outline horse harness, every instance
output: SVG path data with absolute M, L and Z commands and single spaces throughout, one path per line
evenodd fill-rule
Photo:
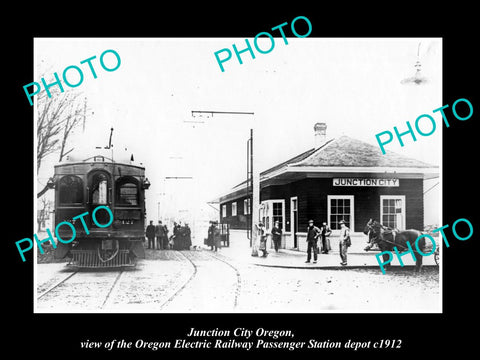
M 395 241 L 396 236 L 399 231 L 397 229 L 393 229 L 386 227 L 383 225 L 381 225 L 382 229 L 384 230 L 384 234 L 392 234 L 393 242 L 386 240 L 382 235 L 382 240 L 388 243 L 394 244 L 397 245 Z
M 379 227 L 379 228 L 383 229 L 385 233 L 390 234 L 392 234 L 393 240 L 393 242 L 390 241 L 383 238 L 383 235 L 381 241 L 396 245 L 395 240 L 398 230 L 389 228 L 379 223 L 377 223 Z M 374 235 L 371 240 L 372 241 L 373 241 L 379 238 L 381 234 L 381 233 L 378 235 Z M 370 225 L 369 226 L 372 230 L 373 226 Z
M 393 240 L 393 242 L 385 239 L 384 239 L 382 235 L 381 241 L 394 245 L 398 247 L 399 246 L 405 250 L 409 248 L 395 242 L 395 239 L 398 232 L 401 232 L 397 229 L 392 229 L 385 226 L 381 224 L 378 225 L 388 234 L 392 234 Z M 418 254 L 420 253 L 412 249 L 413 252 Z M 376 239 L 380 236 L 376 236 L 371 240 Z

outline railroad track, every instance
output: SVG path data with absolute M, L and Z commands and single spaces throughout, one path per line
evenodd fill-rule
M 198 269 L 196 265 L 191 259 L 181 252 L 180 251 L 176 251 L 175 253 L 180 255 L 190 263 L 193 269 L 193 270 L 189 278 L 178 288 L 174 292 L 174 293 L 169 296 L 159 307 L 159 309 L 162 309 L 170 303 L 171 303 L 173 299 L 177 297 L 182 291 L 192 280 L 197 274 Z
M 48 288 L 48 289 L 43 292 L 38 296 L 37 297 L 37 301 L 43 297 L 47 294 L 51 292 L 63 284 L 69 279 L 79 272 L 78 271 L 78 270 L 73 272 L 64 278 Z
M 106 296 L 105 300 L 103 302 L 101 307 L 102 309 L 105 308 L 109 301 L 111 297 L 111 295 L 114 290 L 119 282 L 120 279 L 124 273 L 123 267 L 117 276 L 114 281 Z
M 146 286 L 140 288 L 148 291 L 146 297 L 142 298 L 142 292 L 138 293 L 139 281 L 145 283 L 145 276 L 154 280 L 158 270 L 143 276 L 142 273 L 130 272 L 120 268 L 116 271 L 98 272 L 76 270 L 63 277 L 37 296 L 38 307 L 45 308 L 80 309 L 87 308 L 97 310 L 123 308 L 123 303 L 127 307 L 131 304 L 141 304 L 146 299 L 152 303 L 152 310 L 186 312 L 198 309 L 207 310 L 211 308 L 215 310 L 217 305 L 227 310 L 238 308 L 240 298 L 241 282 L 240 271 L 231 263 L 220 255 L 214 254 L 209 251 L 176 251 L 171 253 L 171 260 L 183 262 L 182 268 L 183 275 L 176 281 L 169 281 L 170 286 L 164 287 L 167 291 L 158 297 L 156 301 L 152 301 L 151 294 L 161 294 L 155 286 L 155 282 L 148 282 Z M 232 269 L 234 276 L 232 279 Z
M 169 296 L 167 300 L 160 305 L 160 309 L 164 308 L 171 303 L 175 299 L 179 297 L 185 290 L 195 279 L 198 275 L 198 267 L 195 261 L 199 261 L 199 259 L 195 259 L 195 252 L 190 253 L 189 251 L 182 252 L 178 251 L 175 253 L 179 254 L 191 264 L 193 270 L 190 276 L 174 293 Z M 240 294 L 241 284 L 241 279 L 239 270 L 229 262 L 223 259 L 218 256 L 214 255 L 209 252 L 205 251 L 197 254 L 202 254 L 199 256 L 204 256 L 206 253 L 206 257 L 217 260 L 225 264 L 234 270 L 236 278 L 236 283 L 234 292 L 233 307 L 234 309 L 238 306 Z
M 39 295 L 37 297 L 37 301 L 43 298 L 47 295 L 55 291 L 61 291 L 62 286 L 68 286 L 70 281 L 77 275 L 77 277 L 82 274 L 87 273 L 77 270 L 71 273 L 48 288 Z M 105 290 L 106 295 L 101 304 L 100 309 L 105 308 L 108 304 L 111 298 L 111 296 L 119 282 L 124 272 L 124 268 L 120 268 L 116 271 L 118 272 L 110 286 L 107 288 Z
M 234 270 L 236 275 L 236 286 L 234 304 L 234 309 L 238 306 L 241 288 L 241 278 L 239 270 L 229 262 L 223 259 L 222 259 L 216 255 L 211 254 L 213 253 L 208 253 L 209 255 L 226 264 Z

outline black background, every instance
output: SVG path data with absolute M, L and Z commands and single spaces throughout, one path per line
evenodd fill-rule
M 137 356 L 138 349 L 107 352 L 80 349 L 80 340 L 107 341 L 113 339 L 163 341 L 184 337 L 191 327 L 203 329 L 215 328 L 232 330 L 237 327 L 293 330 L 298 341 L 313 338 L 335 341 L 358 340 L 402 339 L 402 348 L 394 350 L 363 350 L 349 355 L 360 355 L 367 352 L 369 356 L 441 355 L 449 350 L 460 351 L 459 356 L 475 348 L 477 271 L 479 222 L 476 207 L 479 198 L 477 189 L 478 175 L 477 124 L 480 112 L 478 87 L 473 88 L 478 80 L 478 37 L 474 36 L 474 30 L 478 30 L 478 19 L 474 18 L 475 8 L 458 2 L 428 7 L 416 4 L 384 2 L 380 7 L 360 2 L 353 6 L 344 2 L 333 8 L 322 4 L 301 6 L 296 3 L 271 3 L 261 10 L 258 2 L 254 7 L 242 2 L 214 5 L 200 4 L 194 7 L 184 2 L 179 10 L 159 4 L 112 4 L 101 10 L 96 3 L 74 4 L 68 7 L 50 4 L 4 13 L 12 22 L 2 24 L 4 37 L 4 77 L 8 82 L 3 88 L 4 127 L 2 188 L 5 198 L 3 215 L 4 243 L 2 255 L 6 284 L 1 295 L 7 301 L 3 326 L 7 331 L 2 350 L 33 351 L 39 355 L 60 358 L 75 356 L 118 356 L 120 352 Z M 14 242 L 33 235 L 33 205 L 36 199 L 33 189 L 35 166 L 33 162 L 33 109 L 26 99 L 22 86 L 33 81 L 33 37 L 230 37 L 249 38 L 300 15 L 308 17 L 314 27 L 310 37 L 443 37 L 443 103 L 451 106 L 446 111 L 451 127 L 443 129 L 443 224 L 451 224 L 459 218 L 467 218 L 474 226 L 474 236 L 463 242 L 454 239 L 450 229 L 445 230 L 451 246 L 444 250 L 443 285 L 443 314 L 153 314 L 33 314 L 33 263 L 31 253 L 23 264 Z M 473 104 L 474 114 L 468 121 L 458 121 L 452 116 L 451 105 L 459 98 L 467 98 Z M 172 357 L 185 353 L 194 356 L 205 354 L 205 350 L 164 350 L 156 352 L 146 352 L 141 356 Z M 305 350 L 307 356 L 325 356 L 331 358 L 345 351 Z M 231 351 L 214 350 L 227 356 Z M 278 355 L 279 351 L 258 351 Z M 425 109 L 429 115 L 433 109 Z

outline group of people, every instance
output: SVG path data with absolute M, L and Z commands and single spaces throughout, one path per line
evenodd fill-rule
M 331 233 L 331 230 L 325 221 L 320 228 L 316 227 L 313 220 L 309 220 L 309 225 L 307 231 L 307 258 L 306 263 L 310 263 L 311 258 L 311 254 L 313 251 L 313 263 L 317 263 L 317 257 L 319 252 L 319 248 L 317 244 L 319 238 L 321 238 L 321 247 L 320 251 L 325 254 L 328 254 L 328 251 L 331 250 L 330 242 L 328 237 Z M 351 247 L 350 230 L 346 225 L 346 221 L 342 220 L 339 223 L 340 227 L 339 252 L 341 260 L 340 264 L 343 266 L 347 266 L 347 250 L 350 245 Z
M 170 244 L 172 249 L 177 250 L 189 250 L 192 245 L 191 236 L 191 229 L 187 223 L 183 224 L 174 222 L 173 231 L 173 235 L 170 240 Z
M 148 240 L 148 249 L 162 249 L 189 250 L 192 244 L 191 237 L 191 230 L 187 224 L 183 225 L 174 221 L 173 234 L 169 239 L 168 234 L 168 228 L 159 221 L 156 227 L 151 220 L 146 229 L 146 236 Z M 325 221 L 320 228 L 314 225 L 314 221 L 309 219 L 307 233 L 307 258 L 306 263 L 310 263 L 313 254 L 313 263 L 317 262 L 319 253 L 328 254 L 331 249 L 330 241 L 328 237 L 333 232 Z M 341 259 L 341 265 L 347 265 L 347 250 L 351 245 L 350 230 L 346 225 L 345 221 L 341 219 L 340 224 L 339 252 Z M 208 235 L 204 242 L 213 251 L 217 251 L 221 246 L 222 235 L 217 221 L 210 221 L 210 225 L 208 229 Z M 264 228 L 264 224 L 260 222 L 257 229 L 260 240 L 259 249 L 263 253 L 262 257 L 268 256 L 267 245 L 267 235 Z M 281 241 L 282 231 L 277 220 L 271 230 L 272 239 L 275 251 L 278 252 Z M 320 238 L 320 247 L 317 245 Z
M 158 225 L 153 225 L 153 221 L 150 221 L 150 224 L 146 228 L 145 235 L 148 241 L 147 246 L 148 249 L 168 249 L 169 245 L 168 230 L 167 226 L 162 224 L 162 221 L 158 221 Z
M 331 235 L 332 231 L 325 221 L 320 228 L 314 225 L 314 221 L 309 219 L 307 233 L 307 258 L 306 263 L 310 263 L 313 254 L 313 263 L 317 262 L 319 252 L 327 255 L 331 249 L 330 241 L 328 237 Z M 346 225 L 346 221 L 342 220 L 339 223 L 340 227 L 339 252 L 341 259 L 341 265 L 347 265 L 347 250 L 350 245 L 351 247 L 350 230 Z M 267 234 L 265 233 L 264 224 L 260 222 L 257 229 L 260 240 L 259 250 L 263 252 L 262 257 L 266 257 L 268 254 L 266 242 L 267 242 Z M 276 252 L 278 252 L 281 240 L 282 232 L 278 221 L 275 221 L 274 226 L 271 230 L 272 241 Z M 318 245 L 318 241 L 320 238 L 320 248 Z
M 258 225 L 257 229 L 260 240 L 259 250 L 263 253 L 262 257 L 266 257 L 268 254 L 266 243 L 267 241 L 267 235 L 265 232 L 264 225 L 261 221 Z M 281 241 L 282 231 L 279 225 L 279 221 L 275 221 L 273 226 L 271 230 L 272 242 L 273 242 L 275 251 L 278 252 L 280 245 Z
M 183 250 L 188 250 L 192 244 L 191 237 L 191 230 L 187 224 L 183 225 L 183 226 L 179 223 L 174 222 L 173 230 L 173 234 L 170 238 L 168 235 L 169 230 L 168 230 L 167 226 L 162 224 L 162 221 L 159 220 L 157 225 L 153 225 L 153 220 L 146 228 L 145 235 L 148 241 L 147 245 L 147 249 L 168 250 L 166 249 Z

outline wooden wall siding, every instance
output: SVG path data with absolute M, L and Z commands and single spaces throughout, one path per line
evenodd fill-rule
M 400 179 L 400 187 L 333 187 L 331 178 L 326 179 L 320 178 L 307 178 L 290 184 L 271 186 L 262 189 L 260 196 L 261 201 L 273 199 L 285 199 L 285 231 L 291 231 L 290 216 L 290 197 L 298 196 L 298 222 L 299 231 L 305 231 L 309 219 L 313 219 L 316 225 L 320 225 L 324 221 L 328 221 L 327 195 L 354 195 L 354 212 L 355 221 L 354 228 L 355 232 L 361 232 L 370 218 L 380 220 L 380 195 L 405 195 L 406 201 L 406 227 L 420 230 L 424 229 L 423 179 Z M 227 203 L 227 219 L 221 220 L 231 224 L 232 228 L 239 229 L 246 229 L 247 220 L 243 210 L 244 197 L 237 200 L 237 216 L 231 217 L 231 201 Z
M 424 225 L 423 222 L 424 213 L 423 200 L 423 179 L 400 179 L 400 186 L 395 188 L 379 187 L 334 187 L 332 184 L 332 179 L 314 179 L 310 178 L 299 181 L 293 184 L 295 190 L 291 192 L 293 196 L 297 195 L 299 200 L 299 228 L 306 227 L 309 219 L 313 219 L 317 225 L 328 219 L 327 198 L 328 195 L 354 195 L 354 211 L 355 222 L 354 230 L 358 232 L 363 231 L 365 225 L 371 217 L 380 220 L 380 195 L 405 195 L 406 201 L 406 228 L 412 228 L 423 230 Z
M 220 218 L 220 222 L 230 224 L 232 229 L 247 229 L 247 219 L 251 215 L 245 215 L 244 203 L 244 199 L 247 197 L 243 197 L 233 201 L 231 201 L 224 203 L 220 203 L 220 210 L 225 203 L 227 205 L 227 215 L 225 218 L 223 217 Z M 237 202 L 237 215 L 232 217 L 231 205 L 233 202 Z

